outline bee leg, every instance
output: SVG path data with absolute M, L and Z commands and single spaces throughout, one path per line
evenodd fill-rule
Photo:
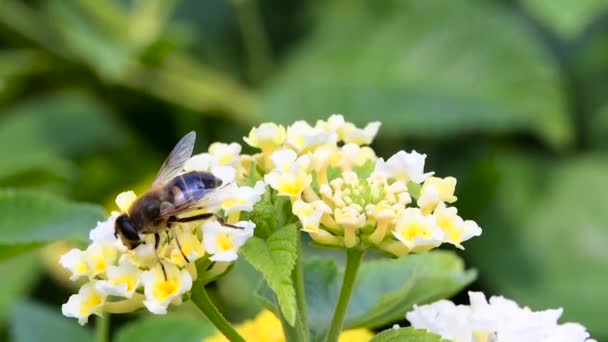
M 179 240 L 177 233 L 176 233 L 174 225 L 170 225 L 170 228 L 172 232 L 174 238 L 177 244 L 178 248 L 184 259 L 187 263 L 190 263 L 189 259 L 187 257 L 183 251 L 180 243 Z
M 157 233 L 154 234 L 155 240 L 155 245 L 154 249 L 155 251 L 155 255 L 158 262 L 161 266 L 162 271 L 164 276 L 165 281 L 168 279 L 164 265 L 160 259 L 160 258 L 158 254 L 158 249 L 160 241 L 160 235 Z
M 170 222 L 178 222 L 182 223 L 195 221 L 208 219 L 212 217 L 215 217 L 218 222 L 219 223 L 223 226 L 238 229 L 243 229 L 243 227 L 241 227 L 234 225 L 226 223 L 224 219 L 220 216 L 214 213 L 206 213 L 204 214 L 182 218 L 178 218 L 174 217 L 170 219 Z

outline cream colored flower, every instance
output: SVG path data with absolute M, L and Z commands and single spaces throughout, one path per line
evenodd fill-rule
M 88 317 L 92 314 L 101 315 L 101 311 L 106 300 L 106 296 L 98 292 L 95 288 L 95 283 L 87 283 L 80 288 L 78 294 L 72 295 L 70 297 L 66 303 L 62 305 L 62 312 L 64 316 L 69 317 L 77 318 L 80 325 L 83 325 L 88 322 Z
M 318 200 L 311 203 L 307 203 L 299 199 L 293 203 L 292 208 L 293 214 L 297 216 L 302 224 L 302 230 L 307 232 L 311 232 L 313 233 L 318 231 L 320 223 L 322 216 L 331 213 L 331 208 L 326 204 L 322 201 Z
M 337 140 L 336 134 L 327 132 L 319 128 L 313 127 L 304 121 L 296 121 L 287 128 L 287 134 L 286 145 L 293 149 L 300 154 L 313 148 L 325 145 L 335 145 Z
M 135 192 L 131 191 L 126 191 L 121 193 L 116 197 L 115 202 L 122 212 L 127 212 L 130 207 L 137 198 Z
M 77 249 L 73 249 L 61 256 L 59 261 L 61 265 L 72 273 L 69 279 L 73 281 L 83 276 L 89 276 L 89 267 L 86 260 L 84 251 Z
M 253 235 L 253 230 L 256 225 L 249 221 L 242 221 L 235 224 L 236 226 L 243 227 L 243 229 L 239 229 L 222 226 L 221 224 L 216 221 L 206 221 L 203 225 L 204 244 L 206 252 L 211 254 L 210 260 L 215 261 L 222 261 L 226 262 L 236 260 L 238 257 L 237 253 L 239 248 Z
M 423 251 L 440 245 L 443 241 L 444 234 L 436 222 L 435 217 L 428 215 L 423 215 L 419 208 L 405 208 L 397 219 L 395 228 L 393 235 L 409 249 L 413 251 Z
M 117 266 L 110 266 L 107 270 L 107 280 L 100 280 L 95 283 L 96 289 L 99 293 L 107 296 L 111 295 L 120 297 L 131 298 L 139 286 L 140 282 L 141 272 L 139 268 L 127 261 L 123 261 Z
M 446 207 L 442 204 L 434 210 L 433 216 L 436 218 L 437 225 L 445 232 L 445 241 L 454 245 L 461 249 L 465 249 L 461 246 L 461 242 L 465 241 L 475 236 L 481 235 L 482 231 L 480 227 L 473 221 L 468 220 L 464 221 L 461 217 L 457 215 L 457 209 L 453 207 Z
M 259 148 L 265 153 L 269 153 L 276 149 L 284 143 L 286 138 L 286 131 L 283 126 L 272 123 L 264 123 L 259 126 L 252 128 L 248 136 L 243 138 L 246 143 L 253 147 Z
M 244 186 L 240 187 L 235 184 L 226 189 L 227 195 L 225 200 L 222 202 L 221 207 L 226 215 L 228 215 L 232 212 L 241 211 L 249 212 L 253 210 L 253 206 L 259 201 L 266 190 L 265 185 L 263 181 L 257 181 L 254 187 Z
M 229 165 L 235 167 L 239 164 L 239 156 L 242 149 L 241 145 L 237 143 L 232 143 L 228 144 L 216 142 L 210 145 L 208 150 L 210 155 L 216 157 L 217 161 L 217 166 L 222 166 Z
M 455 187 L 457 182 L 454 177 L 439 178 L 437 177 L 429 177 L 424 182 L 420 191 L 420 196 L 417 201 L 418 205 L 424 213 L 430 213 L 441 203 L 453 203 L 458 199 L 454 195 Z
M 294 197 L 299 197 L 306 187 L 310 185 L 312 178 L 309 172 L 310 161 L 310 157 L 306 155 L 298 157 L 294 151 L 287 149 L 283 149 L 274 152 L 270 157 L 275 167 L 271 172 L 265 175 L 265 182 L 278 191 L 279 195 Z
M 164 264 L 167 277 L 166 280 L 159 264 L 152 269 L 143 273 L 141 279 L 144 286 L 145 299 L 144 304 L 149 311 L 155 314 L 166 314 L 167 308 L 173 300 L 180 299 L 182 295 L 191 289 L 192 283 L 192 279 L 190 273 L 185 270 L 181 270 L 172 263 L 165 262 Z
M 415 151 L 408 153 L 404 151 L 399 151 L 386 161 L 382 158 L 379 158 L 376 163 L 376 167 L 375 171 L 381 173 L 385 174 L 387 178 L 391 178 L 402 181 L 405 183 L 411 182 L 418 183 L 422 183 L 425 179 L 433 174 L 433 172 L 428 173 L 424 173 L 425 154 L 420 154 Z

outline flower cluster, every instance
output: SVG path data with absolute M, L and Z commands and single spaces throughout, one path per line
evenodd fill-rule
M 255 226 L 251 221 L 239 221 L 241 211 L 252 211 L 254 205 L 265 191 L 265 186 L 261 181 L 252 187 L 239 185 L 233 180 L 238 170 L 239 144 L 215 144 L 210 146 L 209 152 L 192 157 L 186 164 L 186 170 L 210 171 L 227 185 L 213 193 L 206 203 L 206 210 L 218 211 L 225 217 L 228 224 L 237 226 L 243 229 L 228 228 L 213 218 L 204 222 L 181 223 L 161 235 L 161 242 L 156 252 L 164 267 L 164 272 L 156 257 L 153 236 L 149 234 L 143 236 L 145 242 L 132 250 L 127 249 L 115 235 L 115 221 L 121 212 L 113 212 L 106 222 L 100 222 L 90 233 L 91 244 L 85 250 L 73 249 L 61 257 L 60 264 L 71 272 L 70 280 L 86 279 L 86 283 L 61 307 L 65 316 L 77 318 L 80 324 L 85 324 L 91 314 L 99 315 L 105 312 L 128 312 L 144 307 L 154 314 L 165 314 L 169 305 L 181 303 L 190 290 L 194 281 L 200 276 L 194 263 L 198 260 L 214 262 L 213 266 L 207 270 L 208 276 L 220 274 L 226 270 L 229 263 L 237 259 L 237 251 L 253 233 Z M 116 202 L 122 212 L 126 212 L 137 197 L 133 191 L 118 194 Z M 176 245 L 178 240 L 182 250 Z
M 303 121 L 297 121 L 287 128 L 271 123 L 266 123 L 252 129 L 245 141 L 252 146 L 260 149 L 261 153 L 252 156 L 251 160 L 262 169 L 265 182 L 275 190 L 278 195 L 290 198 L 293 212 L 302 224 L 302 230 L 308 233 L 319 244 L 340 247 L 370 246 L 398 256 L 413 252 L 421 252 L 438 246 L 443 243 L 450 243 L 460 248 L 463 241 L 481 234 L 481 229 L 475 222 L 462 219 L 450 204 L 456 201 L 454 194 L 457 179 L 451 177 L 441 178 L 433 176 L 433 172 L 423 172 L 426 155 L 415 152 L 400 151 L 386 160 L 377 157 L 373 149 L 369 147 L 380 127 L 380 122 L 373 122 L 362 128 L 358 128 L 352 123 L 345 121 L 342 115 L 332 115 L 327 121 L 320 120 L 313 126 Z
M 246 321 L 235 327 L 237 331 L 247 342 L 285 342 L 286 338 L 282 330 L 281 321 L 271 311 L 263 310 L 253 319 Z M 374 335 L 371 331 L 363 328 L 347 330 L 342 332 L 339 338 L 338 342 L 366 342 L 372 339 Z M 203 342 L 225 342 L 230 341 L 219 332 L 215 335 L 204 339 Z
M 417 306 L 405 316 L 413 327 L 430 331 L 450 340 L 460 342 L 508 342 L 512 341 L 525 342 L 593 342 L 585 328 L 577 323 L 558 324 L 558 320 L 562 313 L 563 309 L 555 309 L 535 312 L 526 307 L 522 308 L 513 301 L 500 297 L 491 297 L 488 303 L 483 293 L 477 292 L 469 292 L 470 306 L 462 305 L 455 305 L 452 301 L 442 300 L 429 305 Z

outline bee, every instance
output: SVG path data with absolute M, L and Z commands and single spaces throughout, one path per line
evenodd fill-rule
M 208 172 L 194 171 L 183 173 L 183 167 L 192 154 L 196 136 L 196 132 L 190 132 L 179 141 L 163 163 L 150 188 L 143 194 L 135 200 L 127 212 L 116 218 L 114 236 L 119 238 L 128 249 L 133 249 L 145 242 L 143 238 L 143 234 L 154 234 L 154 248 L 156 257 L 161 266 L 165 279 L 167 278 L 165 268 L 158 255 L 158 249 L 160 241 L 160 233 L 172 231 L 173 236 L 184 259 L 189 262 L 187 257 L 182 250 L 180 243 L 174 228 L 175 224 L 208 219 L 215 216 L 221 224 L 234 228 L 242 228 L 225 223 L 220 216 L 213 212 L 205 212 L 205 208 L 210 209 L 212 201 L 207 200 L 222 186 L 222 180 Z M 203 212 L 192 216 L 183 216 L 196 211 Z

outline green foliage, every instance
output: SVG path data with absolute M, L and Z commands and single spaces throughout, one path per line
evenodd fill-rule
M 292 325 L 295 323 L 296 315 L 296 302 L 295 291 L 291 276 L 293 270 L 295 265 L 297 254 L 297 235 L 299 232 L 297 226 L 292 224 L 278 229 L 266 240 L 256 237 L 250 238 L 241 250 L 242 253 L 250 264 L 255 268 L 262 273 L 268 285 L 275 293 L 281 311 L 287 321 Z
M 346 3 L 334 2 L 324 15 L 314 33 L 302 43 L 265 93 L 262 110 L 270 119 L 286 123 L 306 117 L 317 119 L 333 112 L 348 113 L 349 119 L 362 124 L 373 118 L 382 122 L 382 135 L 436 138 L 474 132 L 495 133 L 526 132 L 536 134 L 554 147 L 562 147 L 572 142 L 573 135 L 557 66 L 530 35 L 530 31 L 515 18 L 492 3 L 461 0 L 457 1 L 399 1 L 381 2 L 360 0 Z
M 523 5 L 544 24 L 549 27 L 562 37 L 571 39 L 581 34 L 586 27 L 595 19 L 608 10 L 606 2 L 602 0 L 580 0 L 575 2 L 566 0 L 523 0 Z
M 60 312 L 55 308 L 48 307 L 32 302 L 23 302 L 14 306 L 11 325 L 12 341 L 17 342 L 59 341 L 72 342 L 84 342 L 93 341 L 93 336 L 89 330 L 74 323 L 73 320 L 62 316 Z
M 374 328 L 402 319 L 414 304 L 422 304 L 449 297 L 472 282 L 477 274 L 473 271 L 465 271 L 462 261 L 450 252 L 431 252 L 420 255 L 412 255 L 392 260 L 374 260 L 363 263 L 356 280 L 351 302 L 346 315 L 345 329 L 361 327 Z M 315 259 L 306 261 L 304 269 L 306 298 L 308 309 L 309 326 L 313 340 L 318 340 L 325 336 L 337 301 L 343 274 L 332 259 Z M 267 289 L 262 288 L 260 293 L 269 309 L 276 311 Z
M 487 227 L 482 241 L 473 241 L 467 250 L 473 261 L 488 278 L 487 282 L 501 294 L 537 309 L 556 307 L 564 307 L 564 321 L 580 321 L 591 330 L 592 335 L 608 335 L 602 313 L 608 302 L 608 297 L 602 289 L 608 278 L 605 272 L 597 272 L 608 267 L 605 245 L 608 219 L 603 205 L 608 201 L 606 178 L 608 171 L 608 160 L 604 156 L 590 155 L 561 162 L 540 159 L 536 156 L 518 155 L 500 160 L 499 167 L 500 173 L 509 175 L 500 186 L 495 202 L 484 217 Z M 585 291 L 580 291 L 581 284 L 585 284 Z
M 71 202 L 60 197 L 39 191 L 31 190 L 0 190 L 0 214 L 0 246 L 7 246 L 11 249 L 11 254 L 18 254 L 31 250 L 35 246 L 58 240 L 68 240 L 87 241 L 88 231 L 94 227 L 97 221 L 103 220 L 105 215 L 103 209 L 95 205 Z M 0 254 L 5 257 L 10 255 Z
M 5 323 L 9 317 L 12 308 L 15 302 L 20 300 L 20 297 L 28 293 L 39 278 L 38 269 L 39 271 L 39 256 L 35 253 L 32 253 L 13 258 L 9 260 L 5 260 L 0 263 L 0 274 L 6 275 L 0 285 L 0 322 Z
M 209 323 L 188 315 L 180 314 L 174 314 L 166 316 L 154 316 L 141 319 L 126 326 L 119 331 L 115 339 L 116 342 L 169 342 L 173 341 L 194 342 L 200 342 L 205 338 L 211 336 L 216 333 L 215 328 Z
M 384 331 L 372 338 L 370 342 L 447 342 L 447 340 L 443 339 L 439 336 L 432 333 L 427 332 L 423 330 L 418 330 L 411 328 L 402 328 L 398 329 L 391 329 Z

